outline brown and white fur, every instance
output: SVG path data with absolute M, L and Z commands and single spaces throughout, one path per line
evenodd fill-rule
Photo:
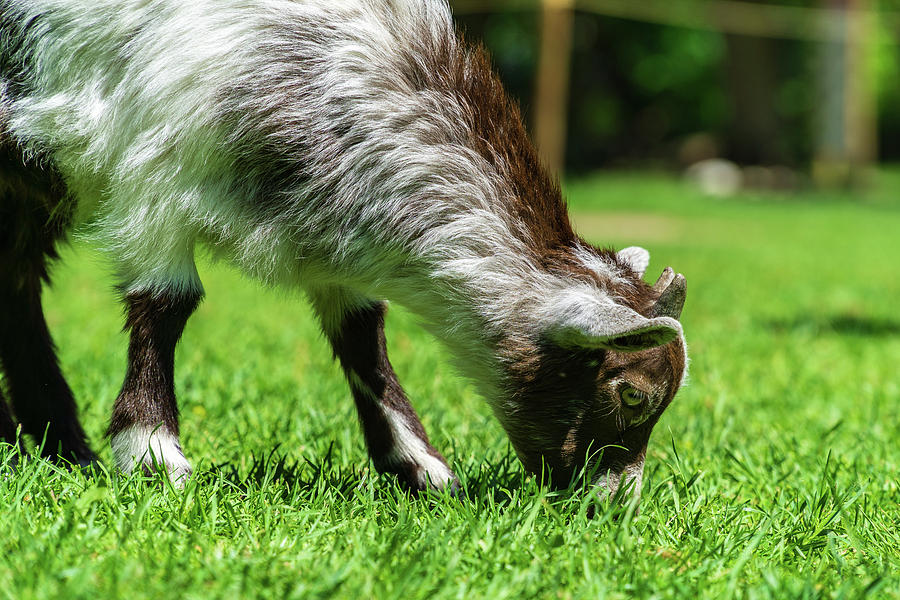
M 456 477 L 430 442 L 391 367 L 385 350 L 383 320 L 386 298 L 408 307 L 449 348 L 461 372 L 475 382 L 500 419 L 525 467 L 536 473 L 549 466 L 554 482 L 565 485 L 588 461 L 601 488 L 615 491 L 624 477 L 639 486 L 649 432 L 681 384 L 687 356 L 678 319 L 684 299 L 684 279 L 667 270 L 654 288 L 641 281 L 649 256 L 639 247 L 616 252 L 591 247 L 573 232 L 558 186 L 541 166 L 514 104 L 507 98 L 482 51 L 459 40 L 444 0 L 0 0 L 0 332 L 0 355 L 14 412 L 26 433 L 46 438 L 45 452 L 81 462 L 92 460 L 41 314 L 40 291 L 56 242 L 70 226 L 83 225 L 114 260 L 127 312 L 128 369 L 108 427 L 116 463 L 123 470 L 162 464 L 176 483 L 191 473 L 180 445 L 173 377 L 173 353 L 184 326 L 204 293 L 194 262 L 194 245 L 202 243 L 252 277 L 305 291 L 347 376 L 373 463 L 415 490 L 456 486 Z M 0 401 L 0 436 L 14 440 L 14 420 Z

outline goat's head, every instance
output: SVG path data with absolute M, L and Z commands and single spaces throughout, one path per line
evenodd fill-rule
M 555 321 L 542 332 L 539 342 L 516 350 L 508 369 L 510 396 L 507 404 L 499 412 L 516 452 L 527 469 L 534 473 L 549 472 L 553 486 L 566 486 L 575 477 L 590 473 L 601 495 L 615 494 L 620 487 L 639 497 L 646 449 L 651 430 L 678 390 L 686 370 L 686 348 L 679 319 L 685 299 L 686 285 L 684 277 L 667 268 L 652 287 L 640 280 L 647 262 L 647 251 L 630 248 L 618 254 L 620 261 L 630 266 L 627 285 L 636 290 L 628 305 L 594 294 L 575 292 L 571 301 L 556 299 Z

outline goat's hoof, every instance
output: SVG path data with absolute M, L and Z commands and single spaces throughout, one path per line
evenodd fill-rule
M 111 444 L 118 468 L 124 472 L 131 472 L 135 467 L 139 467 L 144 474 L 151 475 L 159 471 L 163 471 L 173 486 L 179 489 L 184 487 L 192 472 L 192 468 L 183 454 L 177 437 L 160 428 L 150 429 L 139 425 L 112 435 Z

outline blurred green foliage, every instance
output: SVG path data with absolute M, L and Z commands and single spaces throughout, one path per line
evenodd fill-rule
M 729 36 L 722 33 L 646 23 L 576 11 L 574 22 L 567 153 L 567 169 L 577 172 L 605 166 L 632 165 L 676 165 L 685 142 L 696 134 L 704 134 L 722 155 L 744 162 L 766 162 L 767 155 L 791 166 L 804 167 L 812 158 L 817 125 L 816 109 L 821 100 L 815 69 L 821 68 L 820 42 L 773 39 L 764 41 L 770 60 L 766 67 L 773 86 L 761 94 L 771 109 L 774 135 L 761 136 L 760 144 L 771 144 L 771 152 L 741 152 L 735 132 L 744 116 L 739 113 L 734 94 L 741 93 L 733 80 L 742 76 L 742 67 L 729 52 Z M 529 120 L 539 44 L 539 12 L 528 10 L 461 14 L 456 19 L 469 38 L 483 40 L 508 90 L 517 98 Z M 880 161 L 900 160 L 900 31 L 883 21 L 877 26 L 869 52 L 870 74 L 877 97 L 879 152 Z M 899 0 L 882 0 L 874 5 L 885 11 L 900 11 Z M 778 0 L 779 5 L 818 6 L 809 0 Z

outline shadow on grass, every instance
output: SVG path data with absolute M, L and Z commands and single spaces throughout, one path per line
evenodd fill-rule
M 229 463 L 211 466 L 198 475 L 201 485 L 224 484 L 246 496 L 253 495 L 270 486 L 284 486 L 292 502 L 300 505 L 349 501 L 356 504 L 375 503 L 383 507 L 384 515 L 395 514 L 407 501 L 439 516 L 448 510 L 453 513 L 461 509 L 468 514 L 520 515 L 537 508 L 564 521 L 590 519 L 598 525 L 608 522 L 627 523 L 637 514 L 637 504 L 629 499 L 627 490 L 619 490 L 614 498 L 602 500 L 594 492 L 594 486 L 584 482 L 593 480 L 593 473 L 586 475 L 587 479 L 575 481 L 565 489 L 553 490 L 526 474 L 511 451 L 493 459 L 469 460 L 457 469 L 461 485 L 456 495 L 446 490 L 440 492 L 414 493 L 406 488 L 392 475 L 378 475 L 371 466 L 335 464 L 331 445 L 325 454 L 312 457 L 294 457 L 275 448 L 265 456 L 254 458 L 249 466 Z
M 369 462 L 362 462 L 358 465 L 337 464 L 333 459 L 333 443 L 324 455 L 294 457 L 276 447 L 265 456 L 254 457 L 249 467 L 233 463 L 212 464 L 198 475 L 204 483 L 223 482 L 245 494 L 270 485 L 283 485 L 299 496 L 312 500 L 323 494 L 338 494 L 345 498 L 351 497 L 360 490 L 365 490 L 372 483 L 374 500 L 395 499 L 399 496 L 440 499 L 445 493 L 417 494 L 406 488 L 392 475 L 379 475 Z M 513 501 L 528 484 L 526 476 L 514 456 L 509 452 L 494 463 L 486 459 L 458 472 L 462 486 L 457 498 L 475 505 L 490 504 L 503 507 Z
M 766 322 L 767 326 L 777 333 L 797 333 L 830 334 L 852 337 L 887 337 L 900 336 L 900 321 L 892 319 L 876 317 L 869 317 L 848 313 L 828 316 L 799 315 L 792 318 L 771 320 Z
M 326 486 L 342 494 L 348 493 L 362 485 L 367 475 L 363 470 L 335 465 L 332 460 L 333 443 L 318 464 L 308 457 L 294 457 L 289 454 L 279 452 L 279 446 L 274 447 L 266 456 L 253 457 L 249 468 L 231 462 L 211 465 L 200 476 L 210 482 L 221 480 L 245 493 L 271 485 L 283 485 L 291 490 L 298 489 L 306 495 L 314 495 L 316 490 Z

